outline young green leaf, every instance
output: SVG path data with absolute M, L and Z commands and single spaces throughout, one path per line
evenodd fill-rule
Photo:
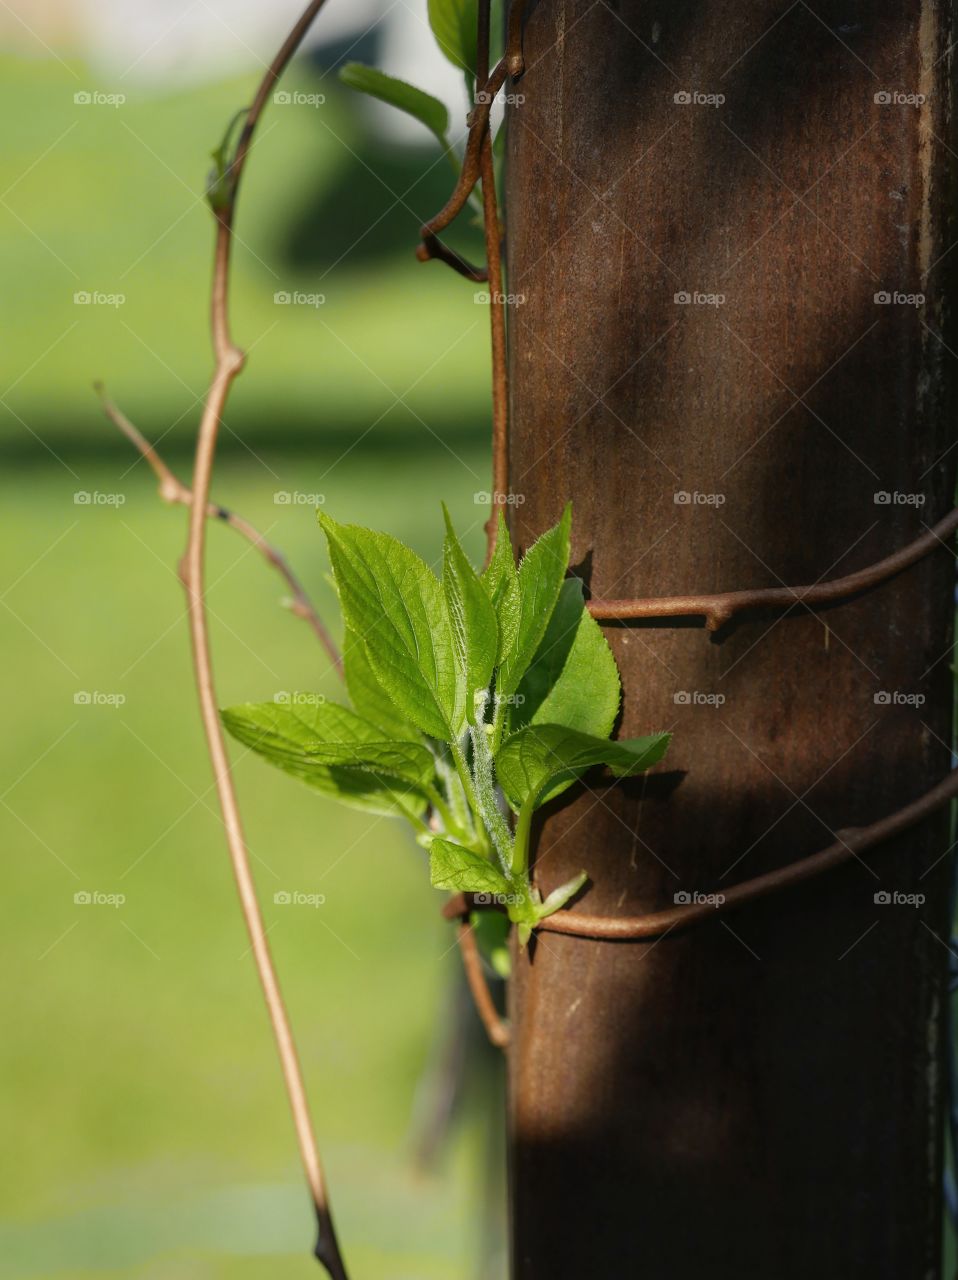
M 317 789 L 355 807 L 379 813 L 407 812 L 418 816 L 426 808 L 425 789 L 430 785 L 434 769 L 432 756 L 423 743 L 385 740 L 382 730 L 346 708 L 301 694 L 292 694 L 288 702 L 239 705 L 220 712 L 224 727 L 238 740 L 277 767 Z
M 341 525 L 320 511 L 319 520 L 326 534 L 346 625 L 362 640 L 374 676 L 403 716 L 423 732 L 442 741 L 455 741 L 465 722 L 465 696 L 459 680 L 454 643 L 442 589 L 436 577 L 419 557 L 393 537 L 354 526 Z
M 517 624 L 512 642 L 504 655 L 497 679 L 497 697 L 507 699 L 516 693 L 520 682 L 540 646 L 557 601 L 568 565 L 570 549 L 571 504 L 568 504 L 558 525 L 541 536 L 526 553 L 518 570 L 519 604 Z
M 498 780 L 515 811 L 538 807 L 559 794 L 589 767 L 600 764 L 608 765 L 616 776 L 623 777 L 643 772 L 659 761 L 666 752 L 671 736 L 668 732 L 619 742 L 602 739 L 555 724 L 534 724 L 520 730 L 508 739 L 497 754 L 495 763 Z
M 399 109 L 418 120 L 435 135 L 445 151 L 449 146 L 448 138 L 449 116 L 447 108 L 440 100 L 400 79 L 391 76 L 377 69 L 358 62 L 348 62 L 339 69 L 339 79 L 350 88 L 364 93 Z
M 621 687 L 615 660 L 600 627 L 584 606 L 581 582 L 574 578 L 563 581 L 558 601 L 536 655 L 521 682 L 510 718 L 510 726 L 515 730 L 528 723 L 559 724 L 601 738 L 609 738 L 620 705 Z
M 476 71 L 477 55 L 477 0 L 428 0 L 428 15 L 430 26 L 441 51 L 451 63 L 459 69 L 474 76 Z
M 430 845 L 430 863 L 431 881 L 434 887 L 457 892 L 485 893 L 499 895 L 509 895 L 513 891 L 510 883 L 495 865 L 480 855 L 437 836 Z
M 377 680 L 368 660 L 363 644 L 348 627 L 343 638 L 343 661 L 345 682 L 354 710 L 361 716 L 384 731 L 384 735 L 389 738 L 416 741 L 419 731 L 402 716 Z
M 498 652 L 498 627 L 495 610 L 487 592 L 462 549 L 444 503 L 445 534 L 442 585 L 448 609 L 461 679 L 465 687 L 467 717 L 470 723 L 476 723 L 476 694 L 484 695 L 489 688 Z M 481 700 L 477 709 L 481 720 L 483 704 Z
M 236 126 L 240 120 L 248 114 L 248 108 L 242 108 L 231 117 L 219 146 L 210 153 L 214 164 L 208 174 L 206 186 L 206 197 L 212 209 L 217 213 L 222 213 L 231 205 L 234 194 L 234 182 L 231 170 L 233 159 L 233 137 Z
M 520 603 L 519 584 L 510 537 L 501 507 L 498 513 L 498 526 L 495 550 L 488 566 L 481 576 L 481 580 L 489 595 L 497 614 L 499 632 L 498 665 L 514 643 L 519 623 Z

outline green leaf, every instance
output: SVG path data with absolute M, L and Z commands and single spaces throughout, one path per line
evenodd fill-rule
M 341 525 L 321 511 L 318 518 L 326 534 L 346 624 L 362 641 L 374 676 L 403 716 L 429 736 L 445 741 L 456 740 L 464 724 L 465 696 L 459 681 L 452 631 L 441 586 L 425 562 L 391 536 L 353 526 Z
M 525 727 L 506 740 L 495 759 L 497 778 L 512 806 L 518 811 L 526 807 L 538 807 L 557 795 L 592 765 L 607 764 L 616 776 L 623 777 L 643 772 L 659 761 L 665 755 L 671 736 L 667 732 L 636 739 L 615 742 L 595 737 L 557 724 L 538 724 Z
M 431 783 L 434 767 L 431 754 L 422 743 L 385 740 L 382 730 L 346 708 L 303 694 L 291 694 L 288 702 L 237 705 L 220 712 L 225 728 L 238 740 L 277 767 L 321 791 L 355 807 L 379 813 L 403 812 L 418 815 L 426 808 L 425 788 Z
M 483 695 L 488 691 L 498 654 L 498 626 L 495 610 L 487 592 L 464 552 L 453 527 L 448 511 L 443 503 L 446 532 L 444 551 L 442 585 L 448 609 L 461 679 L 465 688 L 467 717 L 470 723 L 477 723 L 475 694 Z M 480 721 L 483 717 L 482 700 L 478 708 Z
M 495 865 L 480 855 L 437 836 L 430 845 L 430 864 L 431 880 L 434 887 L 457 892 L 485 893 L 496 895 L 509 895 L 512 891 L 511 884 Z
M 506 653 L 514 643 L 519 622 L 520 606 L 519 584 L 510 537 L 501 507 L 498 514 L 498 529 L 494 553 L 481 578 L 496 611 L 499 629 L 499 646 L 496 664 L 501 663 Z
M 441 51 L 454 66 L 474 76 L 477 62 L 477 0 L 428 0 L 428 15 L 430 26 Z
M 540 646 L 557 601 L 568 565 L 570 546 L 571 504 L 568 504 L 558 525 L 541 536 L 526 553 L 518 570 L 519 608 L 515 633 L 504 655 L 497 680 L 497 696 L 504 700 L 516 693 L 520 682 Z
M 609 738 L 619 709 L 621 688 L 615 660 L 601 629 L 584 606 L 581 582 L 568 578 L 562 585 L 559 598 L 540 646 L 519 687 L 510 720 L 513 730 L 530 723 L 560 724 L 600 738 Z
M 386 737 L 404 740 L 416 740 L 418 730 L 406 720 L 402 716 L 377 680 L 366 655 L 365 647 L 352 631 L 347 628 L 343 642 L 343 661 L 346 686 L 355 711 L 364 718 L 384 731 Z
M 444 149 L 448 148 L 449 113 L 446 107 L 440 100 L 400 79 L 390 76 L 377 69 L 358 62 L 348 62 L 339 69 L 339 78 L 348 87 L 364 93 L 399 109 L 418 120 L 435 135 Z

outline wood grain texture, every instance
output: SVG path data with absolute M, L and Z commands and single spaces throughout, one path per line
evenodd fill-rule
M 539 0 L 526 20 L 524 102 L 510 109 L 507 198 L 509 323 L 512 432 L 509 463 L 516 540 L 525 547 L 574 499 L 573 561 L 593 596 L 653 595 L 813 582 L 870 564 L 916 536 L 953 506 L 956 345 L 946 295 L 957 251 L 950 182 L 952 5 L 924 0 L 785 2 Z M 642 944 L 608 944 L 547 934 L 516 964 L 510 1110 L 515 1280 L 641 1277 L 645 1280 L 932 1280 L 939 1276 L 943 978 L 949 932 L 946 814 L 825 881 L 681 936 Z M 623 736 L 673 728 L 675 745 L 658 776 L 614 786 L 595 779 L 551 808 L 537 836 L 536 875 L 547 890 L 584 867 L 594 879 L 584 911 L 631 914 L 667 906 L 678 892 L 712 892 L 824 846 L 840 828 L 869 822 L 925 791 L 950 765 L 953 556 L 944 549 L 880 589 L 823 612 L 742 618 L 712 638 L 697 620 L 605 626 L 624 676 Z M 922 906 L 875 903 L 880 892 L 925 895 Z M 875 302 L 879 293 L 924 294 L 924 304 Z M 722 104 L 675 101 L 675 94 L 724 95 Z M 876 493 L 923 495 L 924 502 L 875 502 Z M 925 104 L 875 100 L 881 94 L 925 95 Z

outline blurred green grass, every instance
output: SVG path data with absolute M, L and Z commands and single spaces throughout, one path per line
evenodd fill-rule
M 19 300 L 5 332 L 2 446 L 7 456 L 103 446 L 104 436 L 90 382 L 101 377 L 131 415 L 150 419 L 176 449 L 189 441 L 210 368 L 206 305 L 214 225 L 202 194 L 210 156 L 233 112 L 252 95 L 254 75 L 161 97 L 134 93 L 120 106 L 76 105 L 73 95 L 97 88 L 84 68 L 0 56 L 0 107 L 11 124 L 0 164 L 0 250 L 5 298 Z M 325 98 L 323 105 L 270 105 L 243 180 L 233 271 L 233 319 L 237 338 L 256 361 L 237 386 L 228 415 L 223 448 L 273 443 L 349 442 L 375 424 L 375 439 L 420 448 L 466 436 L 476 441 L 487 393 L 487 307 L 474 301 L 478 289 L 438 264 L 415 261 L 418 223 L 446 201 L 451 177 L 437 147 L 407 148 L 377 139 L 363 100 L 339 86 L 334 74 L 296 63 L 283 84 L 288 91 Z M 322 296 L 321 305 L 276 305 L 275 293 Z M 123 296 L 122 305 L 74 303 L 76 293 Z M 474 254 L 477 234 L 467 226 L 459 242 Z
M 185 538 L 185 511 L 162 506 L 149 471 L 101 415 L 89 385 L 97 376 L 184 476 L 210 362 L 206 317 L 212 225 L 200 193 L 210 150 L 256 77 L 163 96 L 134 92 L 121 108 L 73 104 L 78 90 L 118 91 L 79 65 L 0 56 L 0 98 L 9 122 L 0 169 L 0 278 L 8 307 L 0 401 L 4 541 L 5 701 L 0 828 L 10 853 L 1 920 L 9 979 L 3 989 L 2 1110 L 7 1176 L 0 1215 L 0 1275 L 22 1277 L 314 1277 L 311 1219 L 268 1027 L 235 898 L 193 697 L 181 590 L 173 572 Z M 487 313 L 466 281 L 413 259 L 417 221 L 444 202 L 449 177 L 432 152 L 375 143 L 365 112 L 316 67 L 296 65 L 284 87 L 327 95 L 323 108 L 271 106 L 244 182 L 234 276 L 235 336 L 252 354 L 228 412 L 214 496 L 253 520 L 288 554 L 327 616 L 336 614 L 310 494 L 338 517 L 390 530 L 434 561 L 440 550 L 439 498 L 447 499 L 474 552 L 486 512 L 472 497 L 487 485 Z M 484 1158 L 502 1116 L 490 1075 L 478 1079 L 438 1175 L 415 1175 L 410 1158 L 410 1117 L 458 964 L 417 846 L 394 824 L 337 808 L 237 751 L 237 777 L 270 937 L 292 1014 L 347 1254 L 358 1276 L 396 1280 L 502 1275 L 485 1199 L 504 1200 L 503 1172 Z M 210 606 L 222 704 L 303 688 L 336 695 L 338 681 L 307 627 L 280 606 L 282 583 L 231 530 L 210 528 Z M 325 895 L 318 909 L 273 903 L 280 890 Z M 275 291 L 323 293 L 322 306 L 276 305 Z M 123 306 L 75 305 L 78 291 L 125 294 Z M 81 891 L 126 895 L 122 907 L 74 904 Z M 122 706 L 76 703 L 78 693 L 122 694 Z M 76 493 L 121 496 L 110 504 L 76 502 Z
M 5 1157 L 17 1176 L 7 1185 L 0 1248 L 5 1274 L 21 1276 L 146 1275 L 259 1276 L 312 1274 L 309 1208 L 300 1186 L 290 1123 L 225 853 L 193 700 L 180 588 L 172 568 L 183 545 L 185 511 L 162 506 L 142 463 L 124 478 L 120 462 L 83 468 L 89 491 L 122 493 L 121 506 L 75 505 L 73 480 L 49 470 L 3 485 L 4 511 L 18 538 L 8 571 L 5 703 L 16 732 L 4 736 L 2 827 L 10 858 L 2 928 L 11 979 L 3 991 Z M 469 1276 L 480 1230 L 481 1134 L 489 1119 L 475 1113 L 440 1180 L 416 1179 L 409 1164 L 408 1133 L 416 1090 L 457 962 L 418 848 L 396 824 L 343 810 L 238 751 L 236 771 L 270 937 L 301 1043 L 303 1062 L 355 1273 L 382 1278 Z M 210 528 L 210 598 L 221 703 L 305 688 L 340 697 L 338 680 L 305 624 L 279 606 L 283 584 L 231 530 Z M 338 515 L 392 529 L 434 560 L 440 550 L 438 509 L 408 494 L 442 493 L 449 469 L 443 458 L 396 457 L 386 469 L 359 455 L 344 465 L 326 506 Z M 235 461 L 220 469 L 217 494 L 260 524 L 291 555 L 327 616 L 335 617 L 324 549 L 312 508 L 272 503 L 271 485 Z M 272 896 L 281 890 L 326 895 L 321 908 L 275 905 Z M 459 499 L 455 516 L 477 545 L 478 518 L 470 499 Z M 73 904 L 80 891 L 126 895 L 121 907 Z M 267 460 L 299 478 L 323 464 L 312 458 Z M 79 692 L 123 695 L 121 706 L 74 703 Z

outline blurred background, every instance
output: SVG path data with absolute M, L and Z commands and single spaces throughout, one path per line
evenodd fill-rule
M 4 733 L 0 817 L 5 847 L 2 1122 L 6 1171 L 0 1220 L 0 1275 L 22 1277 L 255 1278 L 313 1276 L 311 1215 L 266 1019 L 235 897 L 194 701 L 182 593 L 174 569 L 185 540 L 186 510 L 163 505 L 150 471 L 102 415 L 91 384 L 98 378 L 184 480 L 211 361 L 206 321 L 213 224 L 202 194 L 211 153 L 298 13 L 300 0 L 13 0 L 0 5 L 0 93 L 6 130 L 0 165 L 0 267 L 5 318 L 0 388 L 3 506 Z M 269 106 L 244 181 L 235 245 L 233 325 L 250 359 L 228 407 L 213 497 L 252 520 L 288 555 L 324 614 L 339 626 L 313 508 L 397 534 L 434 563 L 439 556 L 442 498 L 478 556 L 488 480 L 488 313 L 472 286 L 440 265 L 416 263 L 417 225 L 446 201 L 451 171 L 426 132 L 340 86 L 335 69 L 345 58 L 373 62 L 444 97 L 461 138 L 466 108 L 461 79 L 434 49 L 423 0 L 332 3 L 282 85 L 292 100 Z M 364 1280 L 503 1275 L 500 1068 L 465 1014 L 470 1066 L 461 1070 L 448 1036 L 462 1018 L 457 955 L 417 847 L 395 824 L 338 808 L 248 755 L 236 769 L 270 939 L 288 999 L 349 1263 Z M 283 607 L 282 583 L 229 528 L 209 529 L 210 605 L 221 703 L 268 699 L 288 689 L 339 694 L 336 676 L 308 628 Z M 481 260 L 481 235 L 467 224 L 452 241 Z

